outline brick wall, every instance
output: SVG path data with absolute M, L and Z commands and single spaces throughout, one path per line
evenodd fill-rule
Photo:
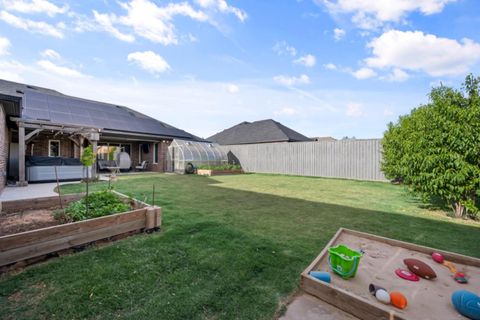
M 0 103 L 0 193 L 2 192 L 6 184 L 6 176 L 8 156 L 8 130 L 6 124 L 6 117 L 4 109 Z
M 60 141 L 60 157 L 74 157 L 75 155 L 74 146 L 76 145 L 69 139 L 63 135 L 58 135 L 41 133 L 38 136 L 28 143 L 26 150 L 26 155 L 41 156 L 49 156 L 49 140 L 56 140 Z M 33 153 L 32 150 L 32 145 L 33 147 Z
M 153 145 L 152 148 L 152 164 L 151 169 L 152 171 L 161 172 L 165 172 L 166 170 L 166 164 L 168 148 L 171 142 L 170 140 L 162 140 L 162 141 L 158 143 L 158 163 L 154 164 L 153 161 Z

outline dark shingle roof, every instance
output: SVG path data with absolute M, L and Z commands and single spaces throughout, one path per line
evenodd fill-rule
M 245 144 L 275 142 L 287 142 L 310 141 L 309 138 L 271 119 L 256 121 L 251 123 L 249 122 L 243 122 L 230 128 L 216 134 L 206 139 L 208 140 L 223 145 Z
M 0 79 L 0 95 L 9 96 L 22 99 L 22 118 L 49 121 L 53 123 L 87 126 L 101 128 L 105 130 L 118 131 L 132 133 L 138 133 L 180 138 L 185 139 L 198 140 L 199 138 L 187 132 L 169 125 L 126 107 L 68 96 L 54 90 L 6 81 Z

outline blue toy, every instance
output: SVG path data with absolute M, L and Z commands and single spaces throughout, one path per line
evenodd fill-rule
M 320 271 L 310 271 L 309 274 L 310 275 L 315 278 L 321 281 L 329 283 L 331 282 L 331 277 L 329 273 L 328 272 Z
M 453 293 L 451 299 L 453 305 L 458 312 L 463 315 L 471 319 L 476 320 L 480 320 L 480 297 L 473 293 L 466 290 L 460 290 Z

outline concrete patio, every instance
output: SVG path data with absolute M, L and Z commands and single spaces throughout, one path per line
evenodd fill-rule
M 55 183 L 37 183 L 33 184 L 29 184 L 23 187 L 11 186 L 7 186 L 4 190 L 0 195 L 0 202 L 4 201 L 17 200 L 33 199 L 37 198 L 42 197 L 56 196 L 57 194 L 54 190 L 58 184 Z M 61 183 L 60 185 L 72 183 L 77 183 L 80 181 L 72 181 L 74 182 Z

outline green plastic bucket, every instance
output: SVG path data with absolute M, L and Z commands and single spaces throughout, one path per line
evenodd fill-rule
M 351 249 L 344 245 L 341 244 L 334 247 L 330 247 L 328 250 L 329 254 L 329 265 L 333 271 L 344 279 L 347 279 L 355 277 L 358 267 L 362 253 Z

